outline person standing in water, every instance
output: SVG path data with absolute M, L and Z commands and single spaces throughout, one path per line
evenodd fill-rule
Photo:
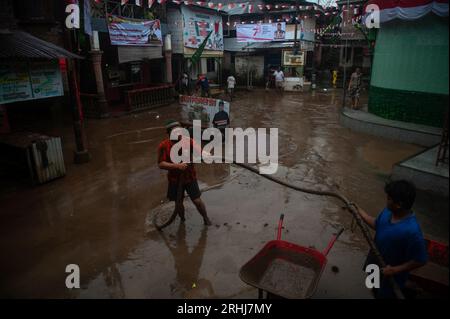
M 356 68 L 355 72 L 353 73 L 352 73 L 349 84 L 348 88 L 352 101 L 351 109 L 358 109 L 359 98 L 360 94 L 361 86 L 361 76 L 362 76 L 360 68 Z
M 169 120 L 166 124 L 166 128 L 168 137 L 159 144 L 158 151 L 158 165 L 160 169 L 168 170 L 168 187 L 167 196 L 170 201 L 175 201 L 175 210 L 183 222 L 185 219 L 185 210 L 183 202 L 184 192 L 185 190 L 202 217 L 205 225 L 212 225 L 207 213 L 205 205 L 201 198 L 201 192 L 197 180 L 196 171 L 192 163 L 173 163 L 170 156 L 171 148 L 178 141 L 171 141 L 170 136 L 173 129 L 181 128 L 181 124 L 174 120 Z M 195 148 L 201 153 L 201 149 L 195 145 L 193 140 L 189 138 L 191 150 Z M 177 194 L 181 188 L 182 194 Z M 178 196 L 182 196 L 180 201 Z

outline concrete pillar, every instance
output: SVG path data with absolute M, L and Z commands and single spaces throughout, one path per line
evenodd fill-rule
M 98 99 L 100 114 L 101 117 L 108 117 L 109 115 L 108 108 L 108 104 L 105 95 L 103 78 L 102 71 L 102 67 L 101 62 L 103 51 L 97 50 L 91 50 L 90 53 L 93 65 L 94 72 L 95 76 L 97 89 Z
M 171 83 L 173 82 L 172 75 L 172 51 L 166 51 L 164 52 L 165 56 L 166 72 L 166 81 L 167 83 Z
M 170 33 L 165 35 L 164 42 L 164 50 L 166 69 L 166 75 L 165 80 L 166 78 L 166 83 L 168 83 L 172 84 L 173 81 L 172 76 L 172 46 L 171 35 Z

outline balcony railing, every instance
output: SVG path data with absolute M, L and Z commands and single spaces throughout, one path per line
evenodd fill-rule
M 169 84 L 152 87 L 132 90 L 127 91 L 127 101 L 128 111 L 133 112 L 149 109 L 168 104 L 172 103 L 174 100 L 173 85 Z

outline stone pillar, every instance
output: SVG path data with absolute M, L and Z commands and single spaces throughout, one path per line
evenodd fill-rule
M 101 63 L 103 51 L 97 50 L 91 50 L 90 53 L 93 65 L 94 72 L 95 76 L 97 89 L 98 99 L 100 113 L 100 117 L 104 118 L 109 116 L 108 107 L 108 103 L 105 96 L 104 85 L 102 71 L 102 67 Z
M 165 54 L 166 74 L 166 82 L 171 84 L 173 82 L 172 75 L 172 51 L 167 50 L 163 53 Z
M 169 33 L 165 35 L 164 42 L 164 50 L 166 69 L 166 83 L 168 83 L 172 84 L 173 80 L 172 77 L 172 47 L 171 34 Z

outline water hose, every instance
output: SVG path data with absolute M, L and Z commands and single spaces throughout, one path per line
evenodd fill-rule
M 330 191 L 325 191 L 301 187 L 286 182 L 270 175 L 260 173 L 258 169 L 249 165 L 233 161 L 234 164 L 267 179 L 278 184 L 297 191 L 314 195 L 323 196 L 327 196 L 335 198 L 343 202 L 352 215 L 357 224 L 361 230 L 363 235 L 367 242 L 373 254 L 382 268 L 387 266 L 387 265 L 373 240 L 370 232 L 365 223 L 362 219 L 355 205 L 343 195 L 339 193 Z M 399 299 L 405 299 L 403 294 L 400 288 L 392 276 L 387 277 L 396 297 Z M 156 214 L 153 220 L 155 227 L 160 231 L 172 223 L 176 219 L 177 212 L 175 209 L 171 216 L 167 222 L 160 226 L 156 225 Z M 180 185 L 180 180 L 178 186 L 177 201 L 184 199 L 184 192 Z

